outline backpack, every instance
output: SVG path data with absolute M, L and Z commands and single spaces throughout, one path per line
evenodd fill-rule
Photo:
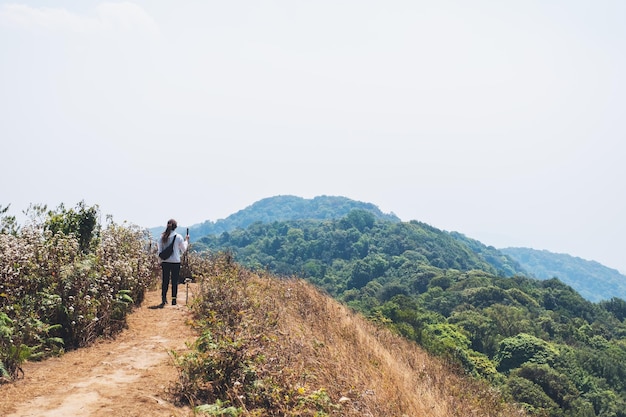
M 174 240 L 157 255 L 163 260 L 168 259 L 173 253 L 174 245 L 176 241 L 176 235 L 174 235 Z

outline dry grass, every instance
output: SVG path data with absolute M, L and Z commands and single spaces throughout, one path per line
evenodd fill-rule
M 254 274 L 231 264 L 229 268 L 214 268 L 216 275 L 203 281 L 203 306 L 197 309 L 201 317 L 214 317 L 208 323 L 214 336 L 218 337 L 220 323 L 226 339 L 240 341 L 237 359 L 245 363 L 246 372 L 231 372 L 219 388 L 215 378 L 205 381 L 205 397 L 188 392 L 180 393 L 193 403 L 221 401 L 240 406 L 241 415 L 312 416 L 336 415 L 351 416 L 430 416 L 434 417 L 469 416 L 524 416 L 522 412 L 504 403 L 498 393 L 479 381 L 462 377 L 439 360 L 430 356 L 416 345 L 368 321 L 300 279 L 281 279 L 270 276 Z M 188 380 L 181 383 L 182 391 L 189 390 L 193 386 Z M 261 394 L 258 381 L 263 381 Z M 189 377 L 182 372 L 183 379 Z

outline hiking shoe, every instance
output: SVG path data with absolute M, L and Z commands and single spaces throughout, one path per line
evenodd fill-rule
M 177 303 L 175 298 L 173 298 L 172 301 L 172 305 L 176 305 Z

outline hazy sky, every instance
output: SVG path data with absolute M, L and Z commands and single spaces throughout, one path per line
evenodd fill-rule
M 419 220 L 444 230 L 458 231 L 495 247 L 523 246 L 580 256 L 626 272 L 626 199 L 624 183 L 626 176 L 626 1 L 546 1 L 369 1 L 365 0 L 267 1 L 0 1 L 0 129 L 3 166 L 0 178 L 0 206 L 11 204 L 11 213 L 18 215 L 32 203 L 73 207 L 80 201 L 99 205 L 103 214 L 146 227 L 163 225 L 172 216 L 183 225 L 221 219 L 263 198 L 287 194 L 310 198 L 320 195 L 337 195 L 372 203 L 404 220 Z

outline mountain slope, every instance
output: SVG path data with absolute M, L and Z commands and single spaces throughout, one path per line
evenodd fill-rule
M 545 250 L 538 250 L 527 248 L 505 248 L 499 250 L 514 259 L 530 274 L 539 279 L 548 279 L 556 277 L 573 288 L 585 298 L 594 302 L 610 299 L 616 297 L 626 300 L 626 277 L 614 269 L 609 268 L 595 261 L 590 261 L 564 254 L 553 253 Z
M 626 413 L 610 414 L 620 409 L 626 410 L 623 397 L 626 392 L 626 350 L 624 346 L 626 303 L 617 299 L 609 303 L 593 304 L 558 279 L 539 280 L 518 275 L 506 278 L 485 261 L 485 257 L 499 253 L 495 249 L 483 248 L 473 241 L 469 242 L 481 255 L 471 250 L 466 240 L 417 221 L 392 223 L 374 219 L 370 213 L 354 210 L 343 219 L 322 221 L 304 220 L 254 224 L 247 228 L 200 239 L 212 252 L 224 250 L 239 261 L 257 270 L 270 271 L 281 275 L 303 277 L 363 314 L 387 324 L 408 339 L 417 342 L 430 352 L 447 358 L 470 373 L 494 382 L 498 389 L 510 392 L 516 400 L 535 410 L 537 415 L 608 417 L 613 416 L 626 417 Z M 612 408 L 591 414 L 598 401 L 609 401 Z
M 279 416 L 346 416 L 513 417 L 525 414 L 503 402 L 501 395 L 483 382 L 462 376 L 442 361 L 429 355 L 415 344 L 360 316 L 301 279 L 280 279 L 265 273 L 256 274 L 233 263 L 230 255 L 222 255 L 209 262 L 205 261 L 195 264 L 194 271 L 203 276 L 199 297 L 192 305 L 202 332 L 192 352 L 178 358 L 182 376 L 179 396 L 190 400 L 194 405 L 203 404 L 215 411 L 231 411 L 222 415 Z

